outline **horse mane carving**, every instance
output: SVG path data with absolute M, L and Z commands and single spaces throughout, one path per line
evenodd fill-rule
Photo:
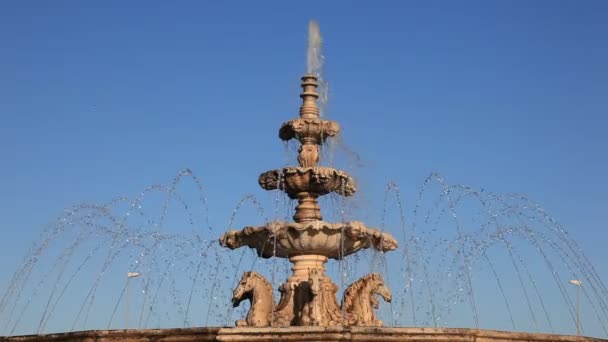
M 268 280 L 256 272 L 245 272 L 241 278 L 238 285 L 234 290 L 232 299 L 233 307 L 237 307 L 244 299 L 249 299 L 251 306 L 245 320 L 236 320 L 236 326 L 266 327 L 270 325 L 268 317 L 274 307 L 274 300 L 272 292 L 272 286 Z
M 381 275 L 377 273 L 371 273 L 361 278 L 349 286 L 344 292 L 342 303 L 342 310 L 355 315 L 358 319 L 355 325 L 364 326 L 382 326 L 382 321 L 377 319 L 374 310 L 380 306 L 376 295 L 381 296 L 385 301 L 390 302 L 392 298 L 390 290 L 384 285 L 384 281 Z

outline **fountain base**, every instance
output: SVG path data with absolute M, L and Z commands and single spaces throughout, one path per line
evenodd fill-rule
M 347 326 L 356 324 L 356 316 L 341 309 L 336 298 L 337 287 L 325 273 L 324 265 L 328 258 L 321 255 L 299 255 L 288 258 L 293 264 L 292 270 L 294 274 L 280 287 L 281 299 L 279 305 L 269 315 L 270 326 L 282 327 L 297 326 Z
M 440 341 L 495 342 L 527 341 L 534 342 L 604 342 L 608 340 L 589 337 L 536 333 L 510 332 L 490 330 L 446 328 L 390 328 L 368 327 L 301 327 L 279 328 L 230 328 L 209 327 L 205 328 L 108 330 L 98 330 L 52 334 L 5 337 L 0 337 L 0 342 L 41 342 L 45 341 L 78 342 L 88 342 L 92 341 L 103 342 L 115 341 L 132 342 L 145 342 L 178 341 L 182 342 L 223 341 L 269 342 L 278 341 L 372 341 L 376 342 L 393 341 L 425 341 L 429 342 Z
M 279 304 L 275 306 L 270 282 L 261 275 L 255 272 L 245 272 L 233 292 L 232 302 L 234 306 L 238 306 L 242 301 L 248 299 L 251 303 L 249 311 L 245 319 L 241 319 L 236 322 L 237 327 L 253 327 L 328 326 L 382 326 L 383 322 L 376 318 L 375 311 L 379 305 L 377 296 L 381 296 L 385 300 L 390 302 L 392 298 L 390 290 L 385 286 L 383 278 L 378 273 L 371 273 L 361 278 L 345 289 L 341 306 L 336 298 L 338 288 L 325 273 L 324 263 L 329 259 L 325 255 L 308 254 L 293 256 L 289 258 L 293 265 L 292 269 L 293 273 L 279 288 L 281 298 Z

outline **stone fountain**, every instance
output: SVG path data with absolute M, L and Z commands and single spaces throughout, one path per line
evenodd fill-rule
M 341 306 L 337 302 L 336 293 L 338 288 L 326 274 L 324 265 L 330 258 L 338 260 L 363 249 L 372 248 L 385 253 L 397 248 L 397 242 L 391 235 L 369 227 L 359 221 L 332 223 L 323 221 L 317 197 L 333 193 L 348 197 L 356 192 L 355 180 L 345 172 L 332 168 L 318 166 L 320 146 L 329 138 L 336 136 L 340 130 L 338 123 L 320 118 L 318 105 L 317 76 L 308 74 L 302 77 L 302 104 L 299 111 L 300 117 L 283 123 L 279 131 L 279 137 L 283 140 L 297 139 L 300 143 L 297 166 L 268 171 L 260 175 L 259 184 L 263 189 L 284 191 L 291 199 L 298 199 L 298 204 L 295 208 L 294 222 L 270 222 L 260 227 L 246 227 L 239 231 L 228 231 L 220 239 L 221 245 L 231 249 L 246 247 L 255 249 L 260 257 L 290 258 L 293 274 L 280 287 L 281 299 L 277 306 L 272 305 L 273 295 L 268 281 L 255 272 L 246 272 L 234 292 L 233 302 L 236 306 L 245 298 L 251 299 L 251 308 L 246 320 L 237 321 L 238 326 L 266 327 L 311 326 L 381 326 L 382 322 L 375 317 L 374 310 L 378 305 L 377 294 L 387 301 L 391 301 L 391 294 L 380 275 L 375 273 L 367 275 L 356 281 L 345 290 Z
M 156 341 L 347 341 L 459 341 L 498 342 L 521 341 L 607 341 L 600 339 L 580 336 L 470 329 L 408 327 L 383 327 L 383 322 L 376 317 L 375 311 L 379 305 L 379 296 L 389 302 L 392 298 L 391 292 L 377 272 L 365 275 L 344 290 L 341 302 L 337 297 L 338 286 L 325 274 L 325 263 L 330 259 L 340 260 L 363 249 L 372 248 L 382 253 L 397 249 L 397 241 L 390 235 L 357 221 L 332 223 L 324 221 L 317 198 L 333 193 L 343 196 L 352 196 L 356 191 L 355 180 L 345 172 L 332 168 L 319 166 L 320 148 L 327 140 L 337 135 L 340 130 L 338 123 L 321 118 L 318 103 L 319 74 L 310 69 L 302 78 L 302 102 L 298 118 L 284 122 L 279 131 L 279 137 L 285 141 L 297 139 L 300 144 L 297 158 L 299 165 L 265 172 L 259 176 L 259 185 L 266 190 L 280 190 L 298 202 L 292 222 L 273 221 L 257 227 L 246 227 L 239 231 L 233 230 L 224 233 L 220 239 L 221 246 L 232 249 L 247 247 L 255 249 L 260 258 L 288 258 L 293 265 L 291 274 L 279 288 L 280 301 L 275 305 L 272 284 L 261 275 L 253 271 L 245 272 L 233 292 L 232 304 L 237 307 L 244 300 L 250 300 L 250 308 L 246 317 L 236 322 L 236 327 L 210 327 L 167 329 L 140 329 L 80 331 L 52 334 L 0 337 L 0 342 L 77 341 L 135 341 L 139 342 Z M 310 37 L 319 39 L 318 32 Z

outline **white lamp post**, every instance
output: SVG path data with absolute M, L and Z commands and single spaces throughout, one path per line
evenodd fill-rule
M 582 285 L 582 281 L 577 279 L 574 279 L 569 281 L 569 283 L 575 285 L 577 288 L 577 336 L 581 336 L 581 330 L 580 309 L 580 288 Z
M 130 298 L 130 282 L 131 278 L 139 277 L 141 273 L 135 272 L 128 272 L 127 275 L 127 287 L 126 291 L 127 291 L 126 299 L 126 303 L 125 324 L 125 329 L 128 329 L 129 306 Z

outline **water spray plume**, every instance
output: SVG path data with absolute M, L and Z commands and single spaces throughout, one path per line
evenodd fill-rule
M 323 57 L 321 52 L 322 48 L 322 42 L 319 25 L 316 21 L 312 20 L 309 23 L 308 45 L 307 56 L 307 73 L 312 74 L 316 76 L 320 76 L 323 63 Z
M 318 80 L 318 88 L 317 90 L 319 95 L 318 100 L 319 113 L 322 118 L 324 116 L 326 107 L 328 100 L 328 86 L 322 75 L 323 64 L 324 62 L 324 57 L 322 53 L 322 38 L 320 32 L 319 24 L 314 19 L 309 22 L 307 57 L 307 73 L 316 76 Z

